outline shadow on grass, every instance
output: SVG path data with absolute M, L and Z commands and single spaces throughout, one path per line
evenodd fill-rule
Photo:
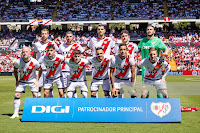
M 0 114 L 2 115 L 6 115 L 10 117 L 14 114 Z M 19 113 L 20 117 L 22 114 L 23 113 Z

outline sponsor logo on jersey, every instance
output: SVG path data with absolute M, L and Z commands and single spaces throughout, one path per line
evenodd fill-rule
M 171 109 L 171 104 L 169 102 L 165 103 L 161 102 L 158 103 L 152 102 L 151 107 L 151 111 L 156 115 L 162 118 L 164 116 L 170 113 Z
M 143 46 L 142 49 L 150 49 L 152 47 L 150 46 Z
M 32 106 L 32 111 L 30 112 L 35 113 L 69 113 L 70 107 L 71 106 L 64 106 L 66 107 L 58 106 Z

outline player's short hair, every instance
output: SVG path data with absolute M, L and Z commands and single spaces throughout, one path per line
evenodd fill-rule
M 147 27 L 153 27 L 154 29 L 155 31 L 156 29 L 156 27 L 151 24 L 148 24 Z
M 122 35 L 124 33 L 129 35 L 129 34 L 128 30 L 122 30 L 120 34 Z
M 119 50 L 121 46 L 126 46 L 127 49 L 127 45 L 123 43 L 119 45 Z
M 45 28 L 41 30 L 41 34 L 42 32 L 43 31 L 47 31 L 48 35 L 49 34 L 49 30 Z
M 51 44 L 47 46 L 47 49 L 53 48 L 55 51 L 55 46 L 52 44 Z
M 99 24 L 98 27 L 104 27 L 105 30 L 105 26 L 101 24 Z
M 99 50 L 103 50 L 103 48 L 102 47 L 98 47 L 97 46 L 96 51 Z
M 81 51 L 79 50 L 74 50 L 73 53 L 74 54 L 72 55 L 81 54 Z
M 66 34 L 72 34 L 73 36 L 73 32 L 71 31 L 67 31 Z
M 152 47 L 149 49 L 149 53 L 152 51 L 156 51 L 158 50 L 154 47 Z

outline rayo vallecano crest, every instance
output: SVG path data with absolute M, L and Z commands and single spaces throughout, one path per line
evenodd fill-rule
M 170 113 L 171 109 L 171 106 L 169 102 L 165 103 L 160 102 L 158 103 L 152 102 L 151 107 L 151 111 L 156 115 L 162 118 L 164 116 Z

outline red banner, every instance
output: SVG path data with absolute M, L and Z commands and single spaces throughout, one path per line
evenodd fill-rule
M 177 46 L 181 46 L 185 45 L 185 43 L 176 43 Z
M 192 75 L 197 76 L 195 75 L 200 75 L 200 70 L 194 70 L 190 71 L 183 71 L 183 75 Z

